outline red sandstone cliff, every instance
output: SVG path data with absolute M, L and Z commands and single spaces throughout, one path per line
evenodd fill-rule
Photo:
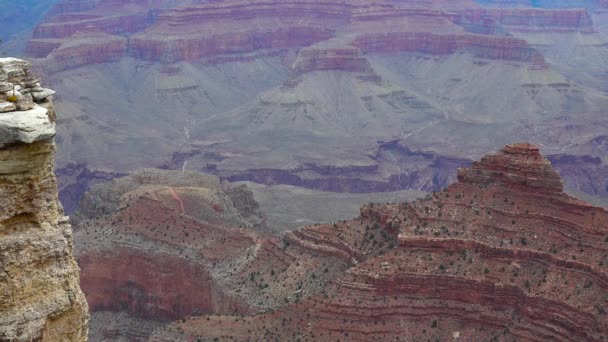
M 62 64 L 63 68 L 111 61 L 129 55 L 139 59 L 169 62 L 185 60 L 190 61 L 226 54 L 240 54 L 269 49 L 297 49 L 338 37 L 341 42 L 338 46 L 351 43 L 366 53 L 407 51 L 441 55 L 467 51 L 480 58 L 514 60 L 544 67 L 544 58 L 523 40 L 501 34 L 506 30 L 521 31 L 594 32 L 592 20 L 587 10 L 569 9 L 532 9 L 510 8 L 483 9 L 471 3 L 455 6 L 441 2 L 434 3 L 335 1 L 321 0 L 276 2 L 272 1 L 234 2 L 219 1 L 202 4 L 176 6 L 167 0 L 119 2 L 111 0 L 95 1 L 65 1 L 57 5 L 48 19 L 36 28 L 26 51 L 33 57 L 59 60 L 65 59 L 67 44 L 73 51 Z M 366 66 L 349 58 L 334 58 L 332 63 L 339 69 L 363 68 Z M 108 38 L 76 43 L 71 38 L 75 35 L 100 37 L 101 32 Z M 122 39 L 121 47 L 108 45 Z M 79 57 L 68 57 L 81 53 Z
M 535 146 L 528 144 L 507 145 L 500 153 L 485 156 L 470 168 L 460 170 L 457 183 L 422 200 L 394 205 L 373 205 L 362 207 L 360 218 L 338 224 L 328 231 L 312 226 L 286 235 L 286 240 L 305 248 L 306 254 L 332 256 L 347 262 L 348 268 L 315 294 L 262 315 L 243 317 L 214 316 L 177 322 L 153 335 L 154 340 L 187 339 L 211 340 L 217 338 L 240 340 L 271 340 L 288 336 L 305 340 L 350 340 L 354 341 L 416 339 L 458 340 L 603 341 L 608 334 L 608 314 L 605 309 L 608 290 L 608 212 L 562 193 L 562 180 Z M 361 243 L 377 245 L 379 236 L 376 226 L 389 241 L 398 241 L 397 245 L 380 248 L 370 255 L 360 249 Z M 364 226 L 362 242 L 351 239 Z
M 246 315 L 273 310 L 318 293 L 334 278 L 353 265 L 396 245 L 397 234 L 383 232 L 380 225 L 338 223 L 318 225 L 278 237 L 266 233 L 250 223 L 255 204 L 247 199 L 246 189 L 221 187 L 215 177 L 188 172 L 147 170 L 104 184 L 97 185 L 86 195 L 76 216 L 80 219 L 76 235 L 78 260 L 81 267 L 81 283 L 92 313 L 92 336 L 136 337 L 127 329 L 116 328 L 117 320 L 108 322 L 105 313 L 126 314 L 141 327 L 147 322 L 156 326 L 205 314 Z M 378 237 L 372 241 L 366 239 L 373 235 Z M 153 331 L 143 331 L 145 337 Z

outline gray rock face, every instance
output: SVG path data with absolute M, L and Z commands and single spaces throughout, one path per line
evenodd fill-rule
M 31 143 L 39 141 L 52 139 L 55 134 L 54 120 L 55 116 L 53 106 L 47 102 L 47 98 L 56 93 L 52 90 L 40 87 L 38 78 L 29 72 L 29 62 L 13 58 L 0 58 L 0 148 L 17 143 Z M 44 103 L 42 106 L 36 103 Z
M 55 94 L 55 91 L 52 90 L 47 88 L 42 88 L 42 90 L 37 92 L 31 92 L 32 98 L 33 96 L 34 101 L 41 101 L 46 100 L 46 98 Z
M 16 107 L 14 103 L 8 102 L 0 102 L 0 113 L 8 112 L 17 110 L 16 109 Z
M 0 114 L 0 148 L 16 143 L 32 143 L 37 141 L 46 140 L 53 138 L 55 134 L 55 125 L 51 123 L 47 113 L 47 109 L 35 105 L 35 107 L 26 111 L 14 111 Z
M 24 76 L 29 68 L 29 63 L 23 60 L 15 58 L 7 57 L 9 58 L 0 58 L 0 74 L 5 74 L 9 77 L 20 77 Z
M 7 92 L 13 89 L 13 84 L 9 82 L 0 82 L 0 92 Z

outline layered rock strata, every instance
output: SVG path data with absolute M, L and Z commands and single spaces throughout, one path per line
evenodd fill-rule
M 472 3 L 461 4 L 464 10 L 453 10 L 453 6 L 443 4 L 399 3 L 387 1 L 371 2 L 346 1 L 228 2 L 224 1 L 177 6 L 168 1 L 139 1 L 121 4 L 108 0 L 94 2 L 77 3 L 66 1 L 57 5 L 51 17 L 36 28 L 27 48 L 29 55 L 41 58 L 47 57 L 46 64 L 52 64 L 67 55 L 79 60 L 61 62 L 67 68 L 85 64 L 104 63 L 127 55 L 144 60 L 169 62 L 188 61 L 225 55 L 249 53 L 260 50 L 296 49 L 338 38 L 342 43 L 335 47 L 352 44 L 360 48 L 366 53 L 407 51 L 441 55 L 470 50 L 476 57 L 520 61 L 544 67 L 543 58 L 523 40 L 504 35 L 498 26 L 513 27 L 520 30 L 540 30 L 593 32 L 591 19 L 586 10 L 482 9 Z M 343 61 L 346 69 L 367 67 L 364 61 L 350 58 L 351 52 L 333 50 L 333 64 Z M 82 42 L 74 42 L 73 37 L 83 36 Z
M 53 139 L 55 132 L 55 113 L 52 102 L 53 91 L 42 87 L 35 76 L 29 72 L 29 64 L 21 60 L 3 57 L 0 61 L 0 163 L 0 289 L 0 341 L 87 341 L 88 306 L 79 286 L 79 269 L 73 256 L 72 229 L 59 201 L 53 163 L 55 150 Z
M 270 234 L 259 226 L 264 220 L 248 189 L 219 183 L 216 177 L 190 172 L 163 171 L 150 169 L 94 186 L 85 196 L 76 215 L 79 220 L 76 236 L 78 257 L 82 270 L 82 286 L 91 307 L 93 326 L 108 325 L 107 329 L 96 329 L 94 338 L 109 336 L 116 338 L 147 338 L 152 328 L 196 316 L 212 314 L 227 315 L 249 315 L 273 310 L 318 293 L 333 279 L 347 268 L 397 244 L 397 235 L 383 232 L 379 225 L 337 223 L 318 225 L 278 237 Z M 110 312 L 129 317 L 137 328 L 129 329 L 108 318 Z M 378 236 L 377 241 L 365 241 L 369 235 Z
M 357 254 L 356 244 L 341 233 L 314 234 L 319 228 L 308 227 L 290 234 L 290 241 L 306 240 L 313 255 L 332 255 L 343 260 L 353 259 L 346 270 L 331 280 L 318 293 L 265 314 L 247 317 L 214 316 L 177 322 L 153 333 L 153 340 L 164 341 L 175 339 L 210 341 L 214 339 L 251 340 L 273 340 L 289 336 L 294 339 L 367 341 L 372 340 L 448 340 L 605 341 L 608 334 L 608 314 L 605 309 L 608 291 L 608 212 L 563 193 L 561 179 L 535 145 L 513 143 L 497 153 L 485 157 L 471 167 L 459 170 L 458 181 L 443 191 L 414 202 L 391 205 L 369 205 L 362 208 L 360 217 L 335 226 L 336 231 L 344 231 L 339 227 L 379 227 L 383 234 L 395 237 L 396 245 L 379 249 L 371 255 Z M 364 242 L 377 241 L 378 234 L 366 232 Z

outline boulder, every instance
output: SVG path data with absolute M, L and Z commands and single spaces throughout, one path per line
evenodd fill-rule
M 15 111 L 16 109 L 16 107 L 14 103 L 8 102 L 0 102 L 0 113 L 10 112 L 11 111 Z
M 50 96 L 54 95 L 55 93 L 56 92 L 52 90 L 47 88 L 42 88 L 42 90 L 41 91 L 33 92 L 31 94 L 33 98 L 34 101 L 38 102 L 43 101 Z
M 0 148 L 11 144 L 20 143 L 32 143 L 38 141 L 51 139 L 55 134 L 55 126 L 50 121 L 47 114 L 47 109 L 37 106 L 27 111 L 15 111 L 0 115 Z

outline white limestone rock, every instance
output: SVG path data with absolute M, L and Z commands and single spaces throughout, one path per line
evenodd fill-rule
M 15 89 L 7 92 L 6 95 L 11 97 L 14 96 L 18 97 L 22 96 L 22 95 L 20 91 L 19 92 L 20 88 L 19 86 L 15 86 Z
M 13 88 L 13 84 L 9 82 L 0 82 L 0 93 L 4 93 L 12 90 Z
M 37 102 L 45 100 L 46 98 L 55 94 L 55 91 L 52 90 L 47 88 L 43 88 L 41 91 L 37 92 L 32 92 L 31 94 L 33 98 L 33 100 Z
M 25 96 L 30 94 L 28 94 L 25 95 L 19 98 L 16 104 L 19 111 L 27 111 L 32 109 L 36 107 L 36 105 L 32 100 L 31 96 Z
M 12 111 L 16 110 L 16 107 L 14 103 L 8 102 L 0 102 L 0 113 L 3 113 Z
M 33 109 L 25 111 L 14 111 L 0 114 L 0 148 L 15 143 L 31 143 L 44 140 L 52 139 L 56 133 L 54 123 L 51 123 L 47 114 L 47 109 L 36 105 Z
M 25 75 L 25 70 L 29 69 L 29 63 L 23 60 L 15 58 L 7 57 L 9 58 L 0 58 L 0 73 L 8 75 L 10 77 L 17 77 Z

